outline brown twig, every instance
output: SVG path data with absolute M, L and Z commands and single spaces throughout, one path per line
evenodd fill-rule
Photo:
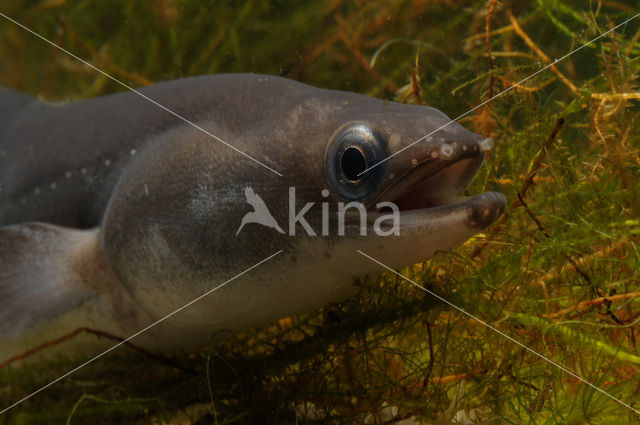
M 518 194 L 518 201 L 523 198 L 531 185 L 532 185 L 534 177 L 542 165 L 543 159 L 558 133 L 563 126 L 565 121 L 564 117 L 560 117 L 556 122 L 549 137 L 548 138 L 542 148 L 532 162 L 529 173 Z M 512 209 L 516 208 L 518 205 L 516 202 Z
M 600 128 L 601 121 L 601 117 L 604 118 L 612 115 L 622 108 L 627 100 L 640 100 L 640 92 L 632 92 L 630 93 L 595 93 L 591 94 L 591 99 L 596 99 L 600 101 L 595 111 L 593 121 L 594 119 L 594 126 L 602 141 L 606 143 L 606 139 Z M 612 101 L 618 101 L 617 106 L 606 113 L 603 113 L 606 103 Z
M 453 382 L 456 382 L 461 380 L 470 378 L 482 374 L 479 372 L 469 372 L 465 373 L 450 375 L 435 377 L 430 379 L 430 382 L 435 385 L 446 384 Z
M 546 281 L 559 277 L 563 273 L 571 270 L 571 269 L 575 270 L 576 266 L 583 267 L 593 262 L 598 258 L 605 258 L 609 256 L 611 252 L 627 244 L 629 240 L 625 237 L 623 237 L 615 243 L 591 254 L 585 256 L 572 261 L 570 265 L 563 266 L 560 270 L 552 269 L 544 274 L 541 278 L 541 280 Z
M 546 231 L 539 220 L 537 218 L 530 209 L 528 205 L 519 192 L 517 196 L 520 203 L 525 209 L 525 210 L 533 221 L 535 222 L 539 230 L 545 237 L 550 238 L 550 236 Z
M 96 52 L 76 34 L 74 30 L 62 19 L 58 19 L 58 22 L 63 28 L 66 33 L 85 50 L 92 56 L 94 62 L 103 67 L 120 76 L 120 77 L 133 82 L 140 86 L 148 86 L 153 84 L 154 82 L 139 75 L 125 70 L 116 65 L 102 55 Z
M 583 301 L 575 305 L 559 311 L 553 313 L 543 314 L 541 316 L 552 319 L 553 318 L 562 317 L 571 312 L 576 311 L 581 311 L 585 310 L 591 306 L 604 304 L 611 303 L 617 301 L 636 298 L 640 297 L 640 292 L 633 292 L 629 293 L 616 295 L 591 299 Z
M 73 338 L 82 333 L 87 333 L 95 336 L 99 338 L 103 337 L 121 343 L 129 348 L 170 367 L 176 368 L 189 373 L 195 374 L 196 372 L 192 369 L 179 364 L 170 359 L 157 355 L 126 340 L 125 339 L 103 331 L 86 327 L 81 327 L 73 331 L 58 338 L 52 339 L 22 353 L 12 357 L 0 363 L 0 370 L 18 361 L 23 360 L 43 350 L 57 345 Z
M 541 59 L 545 63 L 551 64 L 549 68 L 574 94 L 578 94 L 578 88 L 565 76 L 560 72 L 556 66 L 552 64 L 552 60 L 539 48 L 520 26 L 518 21 L 510 10 L 508 10 L 507 15 L 513 26 L 515 31 L 523 40 Z
M 544 228 L 539 220 L 535 216 L 526 203 L 520 193 L 518 195 L 518 199 L 520 203 L 525 209 L 525 210 L 535 223 L 540 231 L 548 240 L 552 238 Z M 592 287 L 592 281 L 588 274 L 587 274 L 569 254 L 565 254 L 567 261 L 573 266 L 575 271 L 584 279 L 588 286 Z M 596 287 L 596 296 L 600 295 L 597 291 Z M 617 322 L 620 319 L 614 318 Z
M 550 379 L 548 377 L 547 381 L 542 390 L 538 390 L 538 393 L 534 400 L 531 402 L 528 410 L 530 414 L 532 413 L 541 411 L 544 405 L 545 400 L 546 400 L 549 393 L 552 389 L 552 384 Z
M 520 206 L 521 204 L 520 200 L 524 198 L 533 181 L 535 175 L 540 167 L 541 167 L 544 156 L 550 147 L 561 128 L 564 126 L 565 118 L 559 117 L 552 130 L 550 135 L 544 144 L 542 148 L 531 164 L 529 172 L 518 193 L 518 198 L 511 205 L 509 210 L 504 213 L 500 221 L 496 225 L 496 227 L 501 227 L 507 220 L 512 212 Z M 477 257 L 481 252 L 491 241 L 495 232 L 489 235 L 485 241 L 480 244 L 476 248 L 471 254 L 471 258 Z
M 420 93 L 420 89 L 418 77 L 417 73 L 418 73 L 417 67 L 416 67 L 412 69 L 411 76 L 412 86 L 412 90 L 411 94 L 413 94 L 416 100 L 417 104 L 422 105 L 423 105 L 423 102 Z
M 497 0 L 491 0 L 488 11 L 486 20 L 485 39 L 486 47 L 489 63 L 489 71 L 488 97 L 488 101 L 487 106 L 490 107 L 490 102 L 493 97 L 493 88 L 494 78 L 493 74 L 494 66 L 494 62 L 493 57 L 491 52 L 490 37 L 490 27 L 491 19 L 496 6 Z
M 634 36 L 630 41 L 625 51 L 625 56 L 629 58 L 629 56 L 630 58 L 636 43 L 640 40 L 640 29 L 639 29 Z
M 466 46 L 465 49 L 466 50 L 470 49 L 473 44 L 483 39 L 487 36 L 483 33 L 479 33 L 471 36 L 463 40 L 464 45 Z M 513 30 L 513 25 L 507 25 L 507 26 L 494 30 L 490 32 L 490 36 L 494 36 L 502 34 Z

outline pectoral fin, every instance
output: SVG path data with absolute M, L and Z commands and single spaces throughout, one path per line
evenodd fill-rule
M 41 223 L 28 223 L 0 228 L 0 339 L 14 339 L 23 333 L 29 331 L 77 308 L 91 298 L 96 297 L 97 292 L 92 283 L 96 268 L 92 265 L 98 243 L 98 230 L 81 230 L 65 228 Z

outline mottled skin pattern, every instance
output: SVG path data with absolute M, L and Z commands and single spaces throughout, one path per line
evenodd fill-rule
M 6 90 L 0 92 L 0 295 L 12 301 L 0 316 L 0 341 L 7 334 L 0 356 L 87 324 L 126 335 L 161 317 L 281 249 L 283 253 L 140 337 L 141 344 L 162 349 L 202 345 L 218 330 L 246 328 L 341 299 L 353 291 L 352 277 L 379 269 L 354 250 L 361 249 L 395 267 L 429 257 L 438 249 L 449 250 L 491 223 L 501 213 L 505 200 L 498 194 L 487 193 L 457 204 L 402 213 L 400 237 L 360 236 L 352 225 L 344 237 L 335 236 L 336 214 L 330 215 L 332 237 L 308 236 L 299 225 L 295 237 L 251 223 L 235 236 L 243 215 L 252 209 L 244 199 L 244 187 L 251 186 L 263 199 L 278 223 L 288 231 L 288 187 L 295 187 L 299 210 L 306 202 L 317 202 L 305 218 L 319 232 L 321 202 L 329 202 L 335 214 L 337 201 L 350 201 L 334 189 L 339 185 L 326 168 L 337 133 L 356 122 L 374 129 L 380 141 L 377 159 L 382 159 L 449 121 L 445 115 L 433 108 L 398 104 L 352 93 L 322 90 L 274 76 L 231 74 L 180 79 L 141 89 L 144 94 L 283 174 L 277 175 L 131 92 L 61 105 L 50 105 Z M 374 169 L 374 190 L 358 199 L 374 211 L 376 201 L 398 199 L 422 181 L 456 162 L 451 172 L 443 171 L 427 189 L 452 204 L 452 197 L 464 189 L 481 164 L 480 137 L 454 123 Z M 55 302 L 45 311 L 24 315 L 48 300 L 46 291 L 33 291 L 28 298 L 18 291 L 20 258 L 28 258 L 28 264 L 48 263 L 27 284 L 38 285 L 38 277 L 56 275 L 61 287 L 75 279 L 77 288 L 66 302 Z M 444 145 L 453 146 L 451 155 L 442 155 Z M 56 230 L 25 223 L 46 223 Z M 323 189 L 331 190 L 328 199 L 320 196 Z M 48 262 L 66 264 L 52 269 Z M 78 276 L 66 278 L 67 269 Z

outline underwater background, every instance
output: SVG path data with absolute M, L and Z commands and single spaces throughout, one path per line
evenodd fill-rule
M 395 101 L 435 106 L 453 118 L 475 109 L 459 121 L 467 128 L 496 140 L 469 192 L 502 191 L 509 200 L 505 214 L 496 224 L 458 249 L 404 269 L 399 272 L 638 410 L 640 395 L 640 183 L 640 16 L 589 44 L 590 40 L 640 12 L 638 1 L 506 0 L 319 1 L 41 0 L 0 0 L 0 12 L 131 86 L 141 87 L 165 80 L 208 73 L 251 72 L 280 75 L 323 88 L 347 90 Z M 124 346 L 0 416 L 0 424 L 248 424 L 640 424 L 640 415 L 389 272 L 359 279 L 360 292 L 346 302 L 241 334 L 201 350 L 163 359 Z M 51 101 L 69 101 L 117 92 L 126 89 L 0 16 L 0 84 Z M 27 368 L 0 368 L 0 410 L 81 363 L 81 359 L 62 357 Z

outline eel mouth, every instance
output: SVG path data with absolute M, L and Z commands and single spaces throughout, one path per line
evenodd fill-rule
M 395 198 L 392 202 L 396 204 L 401 211 L 415 210 L 424 209 L 447 205 L 455 203 L 460 199 L 459 193 L 463 191 L 475 175 L 479 166 L 474 158 L 465 158 L 448 166 L 432 175 L 423 179 L 416 184 L 410 185 L 408 189 L 405 193 Z
M 484 154 L 481 149 L 475 149 L 467 154 L 460 155 L 456 158 L 445 161 L 426 161 L 409 171 L 378 199 L 391 201 L 398 207 L 402 219 L 408 219 L 413 222 L 419 219 L 427 220 L 435 216 L 452 215 L 461 210 L 465 210 L 466 223 L 469 227 L 484 228 L 490 225 L 503 213 L 507 200 L 501 192 L 487 192 L 469 197 L 459 196 L 474 178 L 483 162 Z M 375 216 L 388 214 L 391 210 L 388 206 L 377 210 Z

